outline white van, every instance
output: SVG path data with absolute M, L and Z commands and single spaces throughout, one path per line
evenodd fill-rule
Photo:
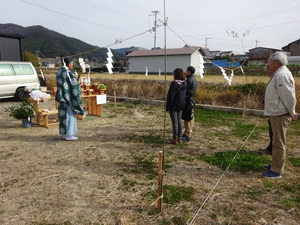
M 29 90 L 36 88 L 39 88 L 39 82 L 37 74 L 35 69 L 32 64 L 33 63 L 27 62 L 8 62 L 0 61 L 0 98 L 7 98 L 14 97 L 18 100 L 23 100 L 25 96 L 25 88 Z

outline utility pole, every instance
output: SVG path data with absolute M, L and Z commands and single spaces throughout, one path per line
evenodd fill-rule
M 211 37 L 207 38 L 206 39 L 205 44 L 205 48 L 207 48 L 207 40 L 212 38 L 209 38 Z
M 154 49 L 156 49 L 156 33 L 157 19 L 157 14 L 160 13 L 158 10 L 155 10 L 151 12 L 154 14 L 150 14 L 150 16 L 154 15 L 155 17 L 154 25 L 153 29 L 154 33 Z
M 258 43 L 261 41 L 256 40 L 255 39 L 256 45 L 256 49 L 258 45 Z

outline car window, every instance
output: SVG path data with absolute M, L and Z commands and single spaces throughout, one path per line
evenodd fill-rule
M 0 64 L 0 76 L 4 76 L 15 75 L 14 71 L 11 65 L 9 64 Z
M 13 67 L 17 75 L 30 75 L 34 74 L 33 70 L 31 66 L 27 64 L 16 64 L 14 65 L 13 66 Z

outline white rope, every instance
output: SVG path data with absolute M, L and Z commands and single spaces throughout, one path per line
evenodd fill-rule
M 66 58 L 70 58 L 81 55 L 93 52 L 99 50 L 103 48 L 108 48 L 119 43 L 121 43 L 128 40 L 132 39 L 136 37 L 144 35 L 146 33 L 150 32 L 154 29 L 156 29 L 164 25 L 165 24 L 160 24 L 156 25 L 156 27 L 154 27 L 143 32 L 132 36 L 124 39 L 117 40 L 113 43 L 103 47 L 99 47 L 88 51 L 82 52 L 72 55 L 66 56 Z
M 171 32 L 181 40 L 189 47 L 196 51 L 198 49 L 196 49 L 192 46 L 187 43 L 184 39 L 177 34 L 174 30 L 170 28 L 171 27 L 167 25 L 167 26 Z M 226 70 L 230 70 L 228 71 L 240 69 L 243 65 L 245 62 L 244 60 L 241 65 L 232 69 L 223 68 Z M 208 59 L 206 59 L 207 61 L 215 65 L 215 66 L 220 67 L 212 61 Z
M 259 122 L 257 122 L 255 126 L 252 130 L 247 137 L 245 141 L 241 146 L 234 157 L 221 176 L 218 180 L 217 182 L 204 201 L 192 219 L 191 222 L 187 223 L 188 225 L 192 225 L 195 219 L 198 215 L 202 209 L 203 207 L 209 199 L 211 195 L 214 191 L 220 182 L 223 178 L 230 167 L 232 163 L 238 155 L 241 150 L 244 146 L 248 140 L 249 138 L 252 134 L 257 126 Z

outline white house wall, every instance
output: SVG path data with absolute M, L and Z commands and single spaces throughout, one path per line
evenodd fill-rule
M 164 56 L 144 56 L 142 57 L 129 57 L 129 72 L 132 73 L 145 73 L 146 71 L 146 66 L 148 70 L 149 75 L 151 73 L 158 74 L 160 68 L 162 75 L 165 71 Z M 200 58 L 198 53 L 197 52 L 191 55 L 181 55 L 167 56 L 166 61 L 167 69 L 166 67 L 167 73 L 172 73 L 175 68 L 181 68 L 185 71 L 188 66 L 193 65 L 199 72 L 199 66 Z
M 200 70 L 199 66 L 200 68 L 200 53 L 196 51 L 197 52 L 194 52 L 191 56 L 191 60 L 190 65 L 191 65 L 195 68 L 196 72 L 195 70 L 195 75 L 200 75 L 199 68 Z

